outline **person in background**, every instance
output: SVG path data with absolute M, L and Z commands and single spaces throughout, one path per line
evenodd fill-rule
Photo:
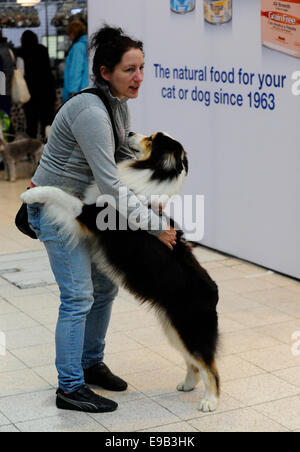
M 72 21 L 67 28 L 67 32 L 72 42 L 72 45 L 68 53 L 65 67 L 64 78 L 63 101 L 67 100 L 75 94 L 88 87 L 89 83 L 88 57 L 87 52 L 88 39 L 86 32 L 86 27 L 81 21 Z
M 30 101 L 23 106 L 26 117 L 27 125 L 27 134 L 32 138 L 38 138 L 38 129 L 39 121 L 41 124 L 41 139 L 45 138 L 45 128 L 52 123 L 54 116 L 56 94 L 55 89 L 55 81 L 51 69 L 49 56 L 47 48 L 39 43 L 37 35 L 30 30 L 26 30 L 21 37 L 21 48 L 18 49 L 17 56 L 24 60 L 24 75 L 31 97 Z
M 0 70 L 5 74 L 6 82 L 6 91 L 5 95 L 0 95 L 0 109 L 9 116 L 11 109 L 11 87 L 14 68 L 14 63 L 7 42 L 7 38 L 2 37 L 2 31 L 0 28 Z

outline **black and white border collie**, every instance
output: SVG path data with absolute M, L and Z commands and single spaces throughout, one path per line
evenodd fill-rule
M 92 258 L 100 270 L 104 272 L 113 280 L 124 287 L 140 301 L 149 303 L 155 310 L 169 341 L 183 356 L 187 365 L 187 374 L 184 382 L 177 386 L 178 391 L 192 391 L 202 376 L 205 386 L 205 393 L 199 409 L 205 412 L 214 411 L 217 407 L 220 389 L 219 377 L 215 362 L 218 339 L 218 318 L 216 308 L 218 301 L 218 287 L 194 256 L 191 247 L 183 240 L 181 231 L 177 235 L 177 243 L 172 251 L 154 236 L 143 230 L 110 230 L 100 231 L 96 224 L 96 218 L 103 207 L 97 207 L 95 202 L 100 193 L 93 187 L 89 190 L 83 202 L 77 198 L 55 187 L 38 187 L 25 192 L 20 198 L 27 204 L 38 203 L 44 204 L 46 213 L 53 223 L 59 225 L 71 240 L 85 240 L 91 251 Z M 181 144 L 165 133 L 160 132 L 147 137 L 137 134 L 130 134 L 129 144 L 137 154 L 137 160 L 127 160 L 118 165 L 121 182 L 138 195 L 142 195 L 150 200 L 151 195 L 165 195 L 169 197 L 179 192 L 187 171 L 187 156 Z

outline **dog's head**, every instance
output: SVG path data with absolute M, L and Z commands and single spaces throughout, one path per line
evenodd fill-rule
M 133 163 L 132 167 L 138 168 L 151 169 L 153 173 L 152 179 L 164 179 L 168 178 L 172 179 L 180 176 L 183 172 L 188 173 L 188 166 L 187 155 L 184 149 L 180 143 L 166 133 L 161 132 L 155 133 L 147 137 L 143 135 L 130 132 L 128 141 L 129 145 L 135 152 L 138 160 Z

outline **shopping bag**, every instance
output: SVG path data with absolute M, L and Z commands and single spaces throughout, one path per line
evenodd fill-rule
M 27 103 L 30 99 L 31 97 L 28 89 L 27 84 L 20 70 L 18 69 L 14 69 L 12 80 L 11 98 L 13 103 L 19 103 L 23 104 Z

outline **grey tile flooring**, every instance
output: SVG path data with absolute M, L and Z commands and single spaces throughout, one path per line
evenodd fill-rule
M 108 334 L 105 360 L 114 372 L 125 378 L 129 384 L 128 392 L 113 393 L 92 387 L 96 392 L 117 401 L 119 407 L 116 412 L 96 415 L 59 411 L 55 405 L 55 393 L 57 382 L 54 337 L 59 304 L 59 293 L 52 276 L 45 251 L 41 249 L 25 252 L 0 254 L 0 331 L 6 338 L 6 354 L 0 357 L 0 432 L 132 432 L 136 431 L 159 432 L 256 431 L 272 432 L 300 431 L 300 356 L 292 353 L 292 335 L 300 329 L 300 283 L 230 257 L 200 247 L 194 249 L 195 254 L 220 285 L 219 313 L 221 338 L 218 359 L 222 391 L 219 408 L 214 414 L 197 411 L 204 389 L 202 381 L 194 392 L 178 394 L 176 387 L 185 377 L 185 364 L 181 356 L 169 345 L 153 312 L 138 303 L 122 288 L 115 302 Z M 33 287 L 38 281 L 39 287 Z

